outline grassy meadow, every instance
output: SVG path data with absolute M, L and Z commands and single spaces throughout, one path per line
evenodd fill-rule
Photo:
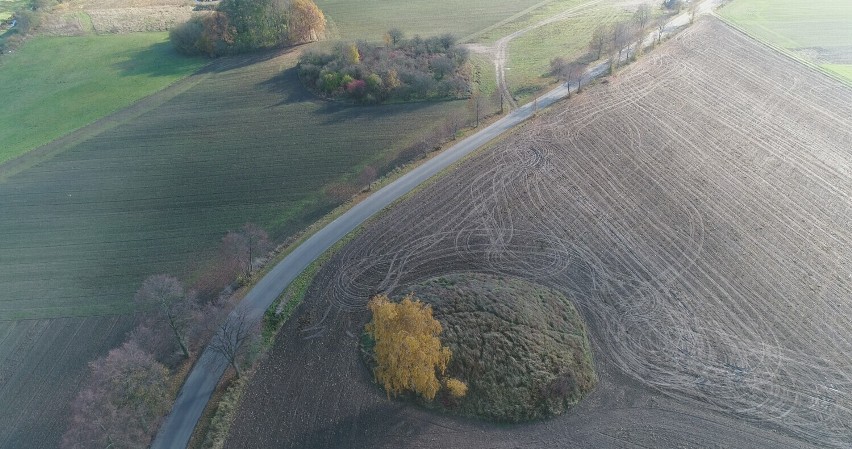
M 719 14 L 743 29 L 755 38 L 786 49 L 852 82 L 852 21 L 852 2 L 835 0 L 816 0 L 805 2 L 797 0 L 734 0 L 719 10 Z
M 0 164 L 126 106 L 196 71 L 207 62 L 202 59 L 183 57 L 174 52 L 168 41 L 167 33 L 136 33 L 125 35 L 66 37 L 36 37 L 29 40 L 15 52 L 0 59 Z
M 557 81 L 550 73 L 550 61 L 558 56 L 570 60 L 582 57 L 587 51 L 590 37 L 594 29 L 601 24 L 609 24 L 629 17 L 629 13 L 606 5 L 596 5 L 595 7 L 580 11 L 564 19 L 541 26 L 511 41 L 509 45 L 506 77 L 509 87 L 520 103 L 531 102 L 535 94 Z
M 385 32 L 395 26 L 410 35 L 430 36 L 445 33 L 450 33 L 462 38 L 494 25 L 533 6 L 547 4 L 554 0 L 473 0 L 461 2 L 454 0 L 410 0 L 406 1 L 370 0 L 351 1 L 347 0 L 316 0 L 317 5 L 321 8 L 332 25 L 333 39 L 350 39 L 381 40 Z
M 30 0 L 0 0 L 0 22 L 4 21 L 11 18 L 15 10 L 17 10 L 27 5 Z

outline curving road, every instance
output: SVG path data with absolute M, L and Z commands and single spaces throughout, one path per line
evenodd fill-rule
M 456 144 L 390 184 L 379 190 L 310 237 L 279 263 L 250 290 L 233 314 L 244 313 L 251 322 L 258 322 L 272 303 L 284 290 L 307 266 L 344 236 L 368 219 L 425 181 L 534 115 L 538 109 L 545 108 L 565 97 L 578 86 L 563 84 L 550 91 L 533 102 L 516 109 L 498 121 Z M 228 363 L 218 353 L 206 348 L 188 376 L 169 414 L 159 430 L 151 448 L 156 449 L 170 449 L 187 447 L 193 431 Z M 589 70 L 584 79 L 589 81 L 605 73 L 609 63 L 605 61 Z M 666 30 L 672 30 L 688 22 L 688 15 L 682 14 L 668 23 Z

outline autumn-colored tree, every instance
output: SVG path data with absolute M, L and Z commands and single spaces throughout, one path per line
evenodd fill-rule
M 343 48 L 343 50 L 345 59 L 349 64 L 354 65 L 359 64 L 361 56 L 358 47 L 355 43 L 350 43 Z
M 593 32 L 589 45 L 590 52 L 594 55 L 594 59 L 597 60 L 601 58 L 603 54 L 607 49 L 608 39 L 608 28 L 604 25 L 598 25 Z
M 324 33 L 326 25 L 326 20 L 323 13 L 312 0 L 291 0 L 289 11 L 289 34 L 290 42 L 294 44 L 317 41 Z
M 409 294 L 400 303 L 394 303 L 385 295 L 378 295 L 371 299 L 368 306 L 373 314 L 373 319 L 366 327 L 366 331 L 375 341 L 374 352 L 377 364 L 374 373 L 378 382 L 384 385 L 388 395 L 397 395 L 407 390 L 414 391 L 428 400 L 433 399 L 442 386 L 437 375 L 444 375 L 452 354 L 449 348 L 442 346 L 439 336 L 442 331 L 440 323 L 433 317 L 431 307 L 415 298 L 413 294 Z M 448 384 L 451 394 L 464 393 L 463 382 L 453 379 L 451 388 Z
M 91 372 L 82 389 L 72 404 L 69 426 L 62 439 L 61 447 L 67 449 L 108 448 L 147 448 L 153 433 L 169 406 L 168 371 L 164 366 L 154 360 L 153 356 L 141 349 L 133 341 L 111 351 L 108 355 L 90 363 Z
M 396 69 L 392 69 L 387 72 L 384 82 L 389 91 L 393 91 L 401 86 L 401 82 L 399 78 L 398 73 Z

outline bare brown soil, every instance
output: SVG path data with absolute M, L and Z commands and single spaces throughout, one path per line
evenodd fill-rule
M 321 271 L 304 304 L 284 327 L 274 349 L 247 390 L 227 448 L 284 447 L 512 447 L 700 447 L 705 448 L 852 447 L 852 317 L 852 89 L 757 44 L 715 20 L 703 20 L 609 81 L 557 107 L 377 219 Z M 567 414 L 549 421 L 508 427 L 441 416 L 388 398 L 373 384 L 357 353 L 358 337 L 367 317 L 366 298 L 379 291 L 398 293 L 424 279 L 462 270 L 521 277 L 558 290 L 570 298 L 587 321 L 600 380 L 599 388 Z

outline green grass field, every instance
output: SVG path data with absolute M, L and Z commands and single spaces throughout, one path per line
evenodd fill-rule
M 29 3 L 29 0 L 0 0 L 0 21 L 6 20 L 12 17 L 14 11 L 24 7 Z
M 743 29 L 755 38 L 786 49 L 852 82 L 852 2 L 836 0 L 816 0 L 805 2 L 797 0 L 734 0 L 718 11 L 721 15 Z
M 536 93 L 557 81 L 550 73 L 550 61 L 558 56 L 570 60 L 580 57 L 586 53 L 590 37 L 594 28 L 601 24 L 607 24 L 628 17 L 628 13 L 606 5 L 601 5 L 579 12 L 564 20 L 548 24 L 533 30 L 513 40 L 509 45 L 508 54 L 507 81 L 513 93 L 520 103 L 531 101 Z
M 185 58 L 176 54 L 168 42 L 166 33 L 137 33 L 128 35 L 69 37 L 39 37 L 31 39 L 17 51 L 0 58 L 0 159 L 1 163 L 57 138 L 157 91 L 197 70 L 207 62 L 203 59 Z
M 336 35 L 332 38 L 353 39 L 380 40 L 385 32 L 392 27 L 397 27 L 409 35 L 419 34 L 423 36 L 451 33 L 461 38 L 480 31 L 535 5 L 551 3 L 552 0 L 473 0 L 461 2 L 454 0 L 411 0 L 407 1 L 375 0 L 317 0 L 316 2 L 333 24 Z

